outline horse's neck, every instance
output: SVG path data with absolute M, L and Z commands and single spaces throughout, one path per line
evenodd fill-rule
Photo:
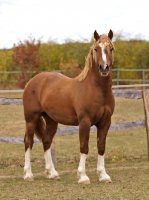
M 107 93 L 111 91 L 112 83 L 112 72 L 110 72 L 109 76 L 105 77 L 100 76 L 99 73 L 99 71 L 95 68 L 97 67 L 90 66 L 86 65 L 83 70 L 76 78 L 77 80 L 82 81 L 86 84 L 90 84 L 94 87 L 95 87 L 101 91 L 105 92 L 104 93 L 108 92 Z
M 109 92 L 111 90 L 112 84 L 112 72 L 110 72 L 108 76 L 104 77 L 99 75 L 99 74 L 98 70 L 89 69 L 91 70 L 88 72 L 88 76 L 87 78 L 90 83 L 94 85 L 92 86 L 94 86 L 105 92 Z

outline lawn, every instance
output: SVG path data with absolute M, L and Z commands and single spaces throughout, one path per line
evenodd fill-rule
M 105 159 L 105 164 L 107 172 L 111 177 L 113 183 L 99 183 L 96 172 L 97 158 L 96 137 L 96 133 L 90 133 L 90 149 L 86 166 L 86 171 L 91 181 L 91 185 L 78 185 L 76 173 L 79 161 L 79 138 L 77 134 L 55 137 L 57 157 L 57 171 L 60 173 L 61 181 L 49 180 L 44 176 L 44 161 L 42 144 L 34 145 L 31 159 L 34 176 L 34 181 L 24 181 L 23 178 L 24 156 L 24 145 L 0 144 L 0 199 L 32 200 L 33 199 L 42 200 L 46 199 L 55 200 L 103 200 L 149 200 L 149 164 L 147 160 L 147 151 L 146 130 L 141 128 L 142 129 L 137 129 L 122 131 L 118 131 L 114 132 L 110 131 L 107 137 L 107 143 Z M 0 106 L 1 113 L 0 116 L 0 136 L 24 137 L 25 126 L 23 116 L 23 106 Z M 116 106 L 114 114 L 112 118 L 112 123 L 125 122 L 129 121 L 144 120 L 143 100 L 132 100 L 120 98 L 116 98 Z

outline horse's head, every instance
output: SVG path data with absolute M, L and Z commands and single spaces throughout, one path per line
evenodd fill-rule
M 113 54 L 114 46 L 112 42 L 113 34 L 112 30 L 109 31 L 108 36 L 106 35 L 98 35 L 97 31 L 95 29 L 94 36 L 95 42 L 91 49 L 93 57 L 94 62 L 96 66 L 97 66 L 101 76 L 108 76 L 110 71 L 112 67 L 113 61 Z

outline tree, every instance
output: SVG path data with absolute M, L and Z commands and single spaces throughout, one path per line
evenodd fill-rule
M 69 77 L 73 78 L 80 74 L 82 70 L 81 69 L 79 65 L 76 60 L 71 60 L 67 61 L 67 63 L 64 62 L 63 59 L 61 59 L 60 68 L 61 73 Z
M 40 45 L 40 40 L 37 41 L 31 37 L 30 36 L 29 40 L 25 40 L 23 43 L 21 42 L 18 43 L 18 45 L 14 45 L 13 51 L 14 49 L 14 55 L 13 53 L 12 59 L 17 69 L 21 70 L 21 73 L 18 79 L 17 85 L 21 88 L 23 89 L 28 81 L 38 72 L 39 72 L 40 61 L 40 57 L 38 53 L 38 52 Z
M 12 49 L 8 50 L 9 49 L 4 49 L 0 50 L 0 72 L 3 72 L 0 75 L 0 81 L 2 89 L 3 87 L 5 88 L 7 84 L 7 82 L 11 80 L 12 78 L 11 74 L 6 73 L 4 72 L 11 71 L 13 68 L 12 56 L 13 52 Z

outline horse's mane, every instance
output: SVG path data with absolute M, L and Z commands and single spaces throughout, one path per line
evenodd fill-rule
M 85 66 L 81 73 L 74 79 L 78 79 L 76 80 L 81 81 L 85 79 L 90 68 L 92 68 L 92 55 L 93 57 L 92 52 L 92 50 L 96 42 L 94 42 L 94 43 L 90 49 L 90 50 L 86 58 Z M 99 42 L 101 42 L 103 44 L 105 49 L 109 51 L 111 48 L 114 48 L 114 46 L 111 40 L 106 38 L 108 37 L 107 36 L 103 34 L 104 35 L 100 35 Z
M 78 79 L 76 80 L 80 81 L 84 80 L 87 75 L 88 72 L 91 67 L 92 67 L 91 58 L 92 54 L 91 56 L 91 49 L 88 55 L 85 59 L 85 66 L 81 73 L 74 79 Z

